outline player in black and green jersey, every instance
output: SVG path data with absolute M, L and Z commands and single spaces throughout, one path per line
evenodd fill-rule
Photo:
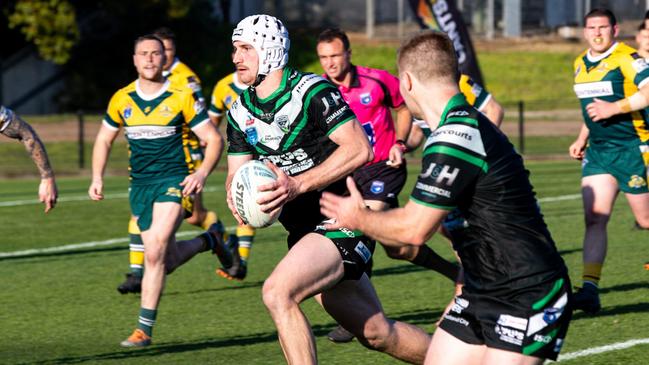
M 570 282 L 565 265 L 557 250 L 541 214 L 521 156 L 517 154 L 505 135 L 483 115 L 469 105 L 457 86 L 457 57 L 451 41 L 446 34 L 434 31 L 425 31 L 407 40 L 399 50 L 398 62 L 401 93 L 414 116 L 426 121 L 433 131 L 425 144 L 421 171 L 408 203 L 404 207 L 381 212 L 366 209 L 352 179 L 346 179 L 351 194 L 348 198 L 324 192 L 320 210 L 337 223 L 325 226 L 332 229 L 342 226 L 361 230 L 383 244 L 399 247 L 408 244 L 422 245 L 435 233 L 448 213 L 457 207 L 467 223 L 451 230 L 453 245 L 461 260 L 464 273 L 464 285 L 449 305 L 434 335 L 426 357 L 426 364 L 465 364 L 469 363 L 518 364 L 541 364 L 545 358 L 556 359 L 566 334 L 571 316 L 570 299 Z
M 269 15 L 253 15 L 242 20 L 234 30 L 232 38 L 234 49 L 233 59 L 239 80 L 250 86 L 240 96 L 228 112 L 228 165 L 227 192 L 236 168 L 253 159 L 266 161 L 278 176 L 277 181 L 259 188 L 267 193 L 258 201 L 267 212 L 282 208 L 279 220 L 288 232 L 288 251 L 264 283 L 262 297 L 277 327 L 281 347 L 288 362 L 294 364 L 316 364 L 317 360 L 314 336 L 299 304 L 313 295 L 334 319 L 352 332 L 364 345 L 411 363 L 422 363 L 430 338 L 424 331 L 416 327 L 387 319 L 366 272 L 371 266 L 374 243 L 360 232 L 344 229 L 325 231 L 321 226 L 325 217 L 320 213 L 318 202 L 323 191 L 345 192 L 344 177 L 373 158 L 373 154 L 362 127 L 336 87 L 318 75 L 303 73 L 287 66 L 290 40 L 282 22 Z M 239 222 L 244 223 L 236 213 L 232 196 L 228 196 L 228 204 Z
M 614 14 L 606 9 L 594 9 L 584 17 L 584 36 L 590 47 L 581 54 L 574 61 L 574 90 L 581 103 L 584 121 L 578 138 L 568 149 L 572 157 L 582 161 L 582 179 L 581 183 L 586 227 L 584 238 L 582 286 L 575 295 L 575 307 L 589 313 L 596 313 L 601 308 L 598 293 L 598 286 L 607 249 L 607 225 L 612 212 L 615 200 L 620 190 L 624 193 L 639 226 L 649 230 L 649 189 L 647 184 L 649 160 L 649 126 L 646 108 L 649 104 L 649 65 L 634 49 L 616 40 L 618 28 Z
M 209 121 L 204 105 L 195 101 L 191 90 L 183 85 L 173 83 L 161 76 L 165 58 L 162 41 L 151 34 L 136 39 L 133 59 L 139 78 L 113 95 L 93 148 L 92 167 L 92 181 L 88 191 L 92 200 L 103 200 L 103 175 L 112 144 L 117 136 L 120 128 L 124 128 L 129 147 L 129 169 L 130 175 L 129 198 L 131 213 L 135 218 L 142 237 L 146 269 L 142 281 L 141 306 L 137 329 L 120 345 L 127 347 L 139 347 L 149 345 L 166 276 L 199 252 L 211 250 L 227 263 L 231 263 L 232 257 L 223 251 L 223 227 L 217 225 L 193 240 L 176 242 L 175 233 L 184 218 L 192 213 L 193 194 L 202 191 L 207 177 L 217 163 L 222 150 L 222 137 Z M 191 130 L 206 143 L 204 160 L 200 167 L 195 168 L 183 141 L 187 128 Z

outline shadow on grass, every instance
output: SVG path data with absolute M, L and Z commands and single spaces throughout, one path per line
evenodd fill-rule
M 155 344 L 150 347 L 138 349 L 133 349 L 82 356 L 70 356 L 31 362 L 25 362 L 20 364 L 75 364 L 88 362 L 92 363 L 100 361 L 139 358 L 149 358 L 169 354 L 199 351 L 217 347 L 221 348 L 225 347 L 244 346 L 277 342 L 278 338 L 276 331 L 272 331 L 220 339 L 201 340 L 193 342 L 171 342 Z M 404 321 L 414 325 L 433 324 L 439 317 L 442 311 L 432 311 L 423 309 L 410 312 L 393 313 L 390 318 L 395 320 Z M 322 338 L 335 327 L 337 323 L 333 322 L 325 325 L 316 325 L 312 327 L 315 338 Z
M 610 316 L 627 314 L 632 313 L 649 313 L 649 303 L 635 303 L 631 304 L 628 304 L 611 307 L 609 308 L 605 307 L 601 310 L 595 315 L 590 315 L 583 312 L 579 311 L 573 314 L 572 320 L 589 319 Z

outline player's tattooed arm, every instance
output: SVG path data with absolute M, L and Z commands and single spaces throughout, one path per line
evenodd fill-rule
M 44 145 L 32 127 L 15 114 L 13 114 L 13 118 L 2 132 L 2 134 L 14 139 L 21 141 L 39 170 L 42 179 L 53 178 L 54 176 Z

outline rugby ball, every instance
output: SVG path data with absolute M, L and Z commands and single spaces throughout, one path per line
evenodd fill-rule
M 267 192 L 258 192 L 258 186 L 273 182 L 277 180 L 276 174 L 267 166 L 263 162 L 256 160 L 252 160 L 247 162 L 238 168 L 233 177 L 230 188 L 230 192 L 233 203 L 239 216 L 248 224 L 256 228 L 267 227 L 276 221 L 282 209 L 279 209 L 271 214 L 262 212 L 257 200 Z

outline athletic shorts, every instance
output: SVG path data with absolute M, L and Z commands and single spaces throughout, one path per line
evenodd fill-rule
M 131 213 L 135 218 L 140 231 L 145 231 L 150 228 L 152 221 L 153 205 L 157 202 L 174 202 L 182 205 L 184 209 L 184 218 L 191 216 L 193 208 L 193 196 L 182 197 L 182 191 L 183 187 L 179 185 L 184 179 L 184 177 L 173 177 L 157 183 L 151 184 L 132 184 L 129 188 L 129 201 L 131 208 Z
M 356 170 L 353 174 L 353 178 L 360 192 L 365 200 L 375 200 L 385 202 L 392 208 L 398 207 L 398 196 L 405 184 L 407 176 L 405 160 L 398 168 L 389 167 L 386 163 L 387 159 L 373 164 L 364 166 Z
M 572 313 L 570 280 L 567 275 L 554 281 L 526 289 L 494 296 L 472 293 L 465 288 L 461 295 L 455 297 L 455 304 L 443 318 L 439 327 L 465 343 L 479 345 L 515 352 L 534 357 L 556 360 L 567 332 Z
M 359 280 L 365 272 L 370 277 L 373 263 L 373 256 L 375 248 L 375 241 L 366 236 L 361 231 L 353 231 L 343 228 L 331 231 L 326 231 L 321 226 L 314 231 L 330 239 L 336 247 L 341 255 L 344 267 L 344 275 L 342 280 Z
M 647 184 L 649 160 L 649 144 L 644 143 L 636 146 L 609 148 L 599 148 L 589 145 L 586 150 L 584 158 L 582 162 L 582 177 L 603 174 L 609 174 L 616 178 L 620 190 L 626 193 L 634 194 L 649 193 L 649 188 Z

